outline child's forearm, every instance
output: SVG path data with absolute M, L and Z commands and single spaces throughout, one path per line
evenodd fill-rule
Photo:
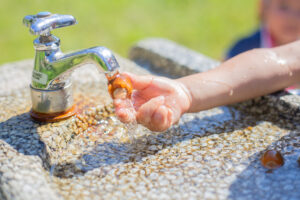
M 221 66 L 210 71 L 176 79 L 186 87 L 191 99 L 191 105 L 188 112 L 196 112 L 218 106 L 230 104 L 238 102 L 273 92 L 282 89 L 300 81 L 300 42 L 298 41 L 287 45 L 272 49 L 258 49 L 247 52 L 225 62 Z

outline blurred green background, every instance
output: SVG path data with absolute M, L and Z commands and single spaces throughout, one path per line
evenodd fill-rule
M 257 0 L 82 0 L 80 1 L 70 0 L 1 0 L 0 9 L 0 64 L 7 62 L 19 60 L 34 57 L 34 51 L 32 43 L 35 36 L 30 35 L 28 28 L 22 25 L 22 20 L 25 15 L 38 13 L 40 11 L 49 11 L 53 13 L 70 14 L 77 18 L 78 24 L 74 26 L 55 30 L 52 33 L 61 39 L 62 49 L 64 51 L 76 50 L 99 45 L 105 46 L 126 57 L 129 49 L 135 42 L 147 37 L 162 37 L 170 39 L 202 53 L 217 59 L 221 59 L 229 45 L 239 37 L 242 36 L 255 29 L 258 24 L 257 15 Z

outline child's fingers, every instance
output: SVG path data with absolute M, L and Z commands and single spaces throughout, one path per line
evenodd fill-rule
M 129 99 L 124 100 L 118 99 L 116 99 L 114 100 L 115 112 L 120 121 L 124 122 L 125 123 L 129 123 L 134 121 L 136 113 Z
M 116 113 L 118 117 L 119 120 L 124 123 L 130 123 L 135 121 L 135 112 L 134 112 L 130 109 L 126 108 L 122 108 L 118 110 L 117 109 Z
M 142 90 L 146 88 L 152 83 L 153 79 L 153 77 L 151 76 L 141 76 L 126 72 L 124 73 L 122 73 L 126 76 L 131 80 L 132 85 L 134 89 L 138 90 Z
M 136 117 L 138 123 L 142 124 L 148 127 L 151 122 L 152 118 L 152 117 L 155 112 L 159 107 L 161 104 L 162 106 L 164 102 L 164 98 L 163 96 L 160 96 L 153 98 L 147 102 L 142 105 L 141 106 L 138 110 Z
M 149 129 L 150 129 L 154 131 L 164 131 L 168 129 L 171 126 L 172 122 L 172 117 L 170 117 L 168 116 L 172 113 L 171 112 L 166 106 L 162 105 L 160 105 L 155 112 L 152 117 L 151 124 L 150 122 Z

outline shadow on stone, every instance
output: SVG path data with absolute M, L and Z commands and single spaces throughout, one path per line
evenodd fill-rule
M 47 146 L 41 140 L 36 128 L 40 125 L 34 122 L 30 117 L 29 113 L 24 113 L 13 117 L 5 121 L 0 123 L 0 139 L 4 141 L 19 152 L 25 155 L 40 156 L 43 160 L 48 156 L 45 147 Z
M 251 115 L 238 111 L 234 108 L 230 107 L 222 107 L 207 111 L 200 112 L 196 115 L 187 115 L 183 116 L 181 122 L 164 133 L 152 133 L 135 139 L 129 143 L 123 143 L 115 141 L 98 144 L 90 151 L 83 154 L 76 160 L 71 162 L 59 163 L 55 166 L 51 166 L 49 158 L 49 154 L 46 149 L 46 145 L 41 140 L 36 128 L 40 125 L 32 121 L 28 113 L 25 113 L 11 118 L 4 122 L 0 123 L 0 138 L 19 152 L 25 155 L 35 155 L 40 157 L 43 163 L 45 169 L 55 176 L 62 178 L 71 178 L 75 176 L 81 176 L 88 172 L 101 167 L 101 176 L 105 177 L 106 173 L 103 167 L 111 165 L 116 165 L 121 163 L 136 162 L 141 162 L 145 157 L 154 155 L 159 151 L 177 144 L 194 138 L 207 136 L 215 134 L 228 133 L 238 130 L 242 130 L 250 126 L 255 126 L 260 120 L 273 122 L 282 127 L 288 129 L 293 128 L 285 123 L 278 123 L 278 116 L 271 116 L 266 114 L 267 112 L 262 115 Z
M 270 173 L 261 165 L 260 160 L 261 156 L 265 150 L 255 154 L 249 158 L 250 163 L 236 178 L 229 188 L 230 192 L 228 199 L 234 199 L 232 200 L 243 199 L 286 199 L 290 200 L 295 199 L 300 199 L 300 174 L 299 167 L 297 161 L 298 157 L 300 154 L 300 132 L 292 132 L 288 135 L 275 142 L 266 149 L 278 149 L 283 155 L 285 160 L 285 164 L 280 168 L 275 170 Z
M 120 163 L 137 162 L 141 162 L 145 157 L 154 155 L 159 151 L 177 144 L 194 138 L 208 136 L 214 134 L 220 134 L 225 132 L 229 133 L 238 130 L 242 130 L 250 126 L 255 126 L 257 122 L 253 117 L 243 117 L 233 108 L 221 107 L 214 110 L 201 112 L 195 118 L 195 115 L 188 115 L 183 117 L 182 122 L 163 133 L 154 133 L 140 137 L 128 143 L 120 143 L 116 141 L 99 144 L 92 150 L 82 155 L 74 162 L 61 163 L 57 164 L 53 170 L 53 175 L 65 178 L 71 178 L 74 176 L 80 176 L 97 168 L 101 168 L 101 176 L 106 176 L 103 167 L 111 165 L 116 165 Z M 194 116 L 190 120 L 189 116 Z

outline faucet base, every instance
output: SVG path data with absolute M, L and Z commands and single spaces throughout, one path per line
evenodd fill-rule
M 73 105 L 73 89 L 71 81 L 67 81 L 69 82 L 66 82 L 60 87 L 56 89 L 39 89 L 35 88 L 31 85 L 30 91 L 31 89 L 32 110 L 37 113 L 39 113 L 49 115 L 57 113 L 62 113 L 68 110 L 70 110 Z
M 77 109 L 73 102 L 73 90 L 71 82 L 66 82 L 63 86 L 57 89 L 49 90 L 38 89 L 31 86 L 32 108 L 30 112 L 31 117 L 35 120 L 41 122 L 57 122 L 68 118 L 76 114 Z
M 73 105 L 69 110 L 62 112 L 48 114 L 42 113 L 37 112 L 32 109 L 31 108 L 30 114 L 31 118 L 35 120 L 35 121 L 42 122 L 56 122 L 64 120 L 71 117 L 77 113 L 77 106 L 75 105 Z

